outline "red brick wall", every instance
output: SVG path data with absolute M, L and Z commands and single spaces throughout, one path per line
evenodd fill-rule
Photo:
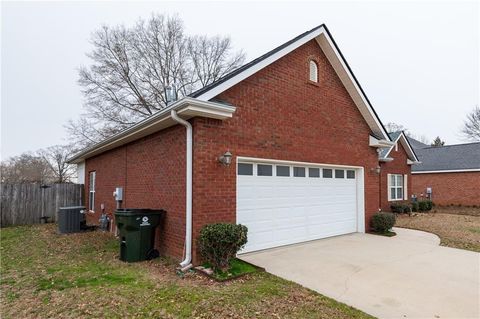
M 407 165 L 407 161 L 408 157 L 406 152 L 401 143 L 398 143 L 398 151 L 393 148 L 388 157 L 394 158 L 392 162 L 384 162 L 380 164 L 381 168 L 380 192 L 381 194 L 381 207 L 382 211 L 391 211 L 390 207 L 393 201 L 388 201 L 388 174 L 397 174 L 408 175 L 407 180 L 407 186 L 408 198 L 405 200 L 410 200 L 412 192 L 412 187 L 411 166 Z
M 460 173 L 448 173 L 426 174 L 412 174 L 413 184 L 413 192 L 420 198 L 420 193 L 426 194 L 426 187 L 432 187 L 432 199 L 435 204 L 442 205 L 448 205 L 452 204 L 457 205 L 480 205 L 480 172 L 464 172 Z
M 230 167 L 222 167 L 215 158 L 230 149 L 234 157 L 240 156 L 321 163 L 326 163 L 361 166 L 365 168 L 365 193 L 366 228 L 368 229 L 371 216 L 379 210 L 378 175 L 370 171 L 379 164 L 376 150 L 368 146 L 370 130 L 354 103 L 316 42 L 311 41 L 223 93 L 217 98 L 230 103 L 237 107 L 236 111 L 232 119 L 221 121 L 198 118 L 194 120 L 194 237 L 198 236 L 201 226 L 207 223 L 219 221 L 236 222 L 236 170 L 234 161 Z M 308 61 L 313 57 L 319 65 L 319 85 L 308 84 Z
M 161 208 L 167 211 L 164 228 L 157 231 L 157 247 L 163 253 L 180 259 L 182 257 L 185 232 L 185 128 L 181 126 L 176 126 L 151 135 L 122 147 L 107 152 L 86 161 L 86 189 L 89 185 L 88 176 L 89 171 L 96 171 L 96 181 L 95 216 L 90 216 L 89 223 L 98 223 L 101 203 L 105 203 L 106 212 L 114 213 L 116 203 L 112 195 L 116 187 L 124 187 L 124 200 L 121 207 L 128 208 Z
M 378 164 L 377 153 L 375 149 L 368 146 L 370 130 L 366 123 L 333 69 L 315 41 L 311 41 L 223 93 L 218 98 L 231 103 L 237 107 L 233 118 L 223 121 L 201 118 L 192 119 L 194 130 L 193 202 L 193 235 L 194 261 L 199 261 L 196 242 L 200 228 L 209 222 L 236 222 L 236 164 L 235 159 L 230 167 L 222 167 L 216 158 L 229 149 L 235 156 L 244 156 L 310 162 L 361 166 L 365 168 L 365 199 L 366 227 L 368 231 L 371 216 L 379 209 L 379 176 L 372 171 Z M 167 222 L 159 242 L 162 252 L 178 259 L 182 258 L 185 228 L 184 224 L 185 178 L 184 168 L 185 160 L 185 128 L 177 126 L 86 161 L 86 172 L 97 170 L 97 211 L 101 202 L 106 203 L 107 210 L 113 210 L 115 204 L 112 195 L 115 186 L 123 186 L 125 190 L 125 207 L 163 208 L 167 210 Z M 308 82 L 308 58 L 314 58 L 318 64 L 320 82 L 317 86 Z

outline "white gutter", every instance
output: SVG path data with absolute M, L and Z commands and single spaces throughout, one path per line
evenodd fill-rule
M 412 171 L 412 174 L 428 174 L 445 173 L 454 173 L 473 172 L 480 172 L 480 169 L 454 169 L 452 170 L 439 170 L 421 171 Z
M 192 257 L 192 171 L 193 161 L 192 157 L 193 151 L 193 129 L 191 125 L 188 121 L 184 120 L 178 116 L 176 110 L 171 110 L 171 116 L 173 120 L 186 127 L 186 222 L 185 245 L 185 258 L 180 264 L 182 270 L 190 269 L 191 265 Z
M 79 152 L 67 160 L 70 163 L 79 163 L 86 159 L 102 153 L 106 151 L 123 145 L 166 128 L 178 124 L 171 118 L 171 110 L 176 110 L 182 118 L 187 119 L 198 116 L 223 120 L 231 118 L 235 110 L 234 106 L 208 101 L 203 101 L 195 99 L 189 97 L 185 97 L 153 115 L 141 121 L 129 128 L 123 131 L 118 133 L 113 136 Z

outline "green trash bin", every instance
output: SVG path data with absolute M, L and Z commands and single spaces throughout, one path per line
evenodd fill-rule
M 163 210 L 139 209 L 119 209 L 115 211 L 115 221 L 119 232 L 120 240 L 120 260 L 128 262 L 135 262 L 150 259 L 154 250 L 155 229 L 160 223 L 163 217 L 166 212 Z

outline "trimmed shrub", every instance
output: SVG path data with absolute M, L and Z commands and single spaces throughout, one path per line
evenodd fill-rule
M 418 207 L 419 211 L 423 212 L 428 211 L 430 211 L 433 207 L 433 202 L 430 200 L 423 200 L 418 202 Z
M 396 220 L 395 215 L 394 213 L 381 212 L 373 215 L 371 222 L 371 225 L 374 231 L 381 233 L 385 233 L 389 231 L 394 225 Z
M 411 208 L 413 212 L 418 212 L 419 210 L 419 206 L 418 202 L 412 202 L 411 204 Z
M 226 223 L 218 223 L 216 224 L 210 224 L 203 227 L 200 232 L 199 243 L 200 252 L 205 261 L 211 264 L 214 269 L 224 271 L 228 269 L 230 264 L 231 259 L 235 258 L 237 252 L 244 247 L 247 242 L 247 234 L 248 230 L 246 226 Z
M 410 211 L 410 205 L 407 203 L 395 203 L 390 206 L 391 210 L 391 212 L 396 213 L 409 213 Z

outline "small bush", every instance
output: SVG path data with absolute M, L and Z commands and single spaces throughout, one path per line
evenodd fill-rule
M 413 212 L 418 212 L 419 210 L 419 206 L 418 202 L 412 202 L 411 204 L 411 208 Z
M 381 212 L 373 215 L 371 222 L 371 225 L 374 231 L 381 233 L 385 233 L 389 231 L 395 224 L 396 218 L 395 219 L 395 214 L 391 213 Z
M 226 223 L 218 223 L 204 226 L 200 231 L 199 244 L 200 252 L 205 261 L 211 264 L 214 269 L 224 271 L 229 268 L 231 260 L 235 257 L 237 252 L 244 247 L 247 242 L 247 234 L 248 230 L 246 226 Z
M 390 206 L 391 210 L 391 212 L 396 213 L 409 213 L 410 211 L 410 206 L 408 203 L 402 202 L 404 203 L 395 203 Z
M 433 202 L 430 200 L 423 200 L 418 202 L 418 210 L 422 212 L 429 211 L 433 208 Z

